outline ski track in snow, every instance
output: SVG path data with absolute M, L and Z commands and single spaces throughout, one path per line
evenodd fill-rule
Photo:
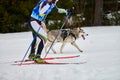
M 25 53 L 25 52 L 32 40 L 31 32 L 13 33 L 4 34 L 0 34 L 0 80 L 120 80 L 120 27 L 118 26 L 110 27 L 106 26 L 105 27 L 101 26 L 99 27 L 88 27 L 82 28 L 86 31 L 85 32 L 89 34 L 86 38 L 86 40 L 79 39 L 76 41 L 79 46 L 79 47 L 85 52 L 81 53 L 75 48 L 69 44 L 66 45 L 63 51 L 65 53 L 61 54 L 60 53 L 59 48 L 60 50 L 61 43 L 58 43 L 54 46 L 55 50 L 59 53 L 55 54 L 53 54 L 50 50 L 50 54 L 49 52 L 48 57 L 61 56 L 73 55 L 77 55 L 80 54 L 80 56 L 79 58 L 69 59 L 58 60 L 54 60 L 52 61 L 71 62 L 78 62 L 87 61 L 87 63 L 83 64 L 75 65 L 77 64 L 59 65 L 43 65 L 45 64 L 39 65 L 33 65 L 19 66 L 11 65 L 13 60 L 14 61 L 17 60 L 21 60 Z M 45 52 L 43 51 L 42 53 L 44 57 Z

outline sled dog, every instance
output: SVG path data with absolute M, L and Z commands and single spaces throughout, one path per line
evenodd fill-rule
M 75 28 L 71 29 L 64 29 L 60 30 L 60 32 L 57 38 L 51 49 L 54 53 L 56 53 L 55 49 L 53 47 L 55 44 L 55 43 L 60 42 L 62 43 L 62 45 L 60 49 L 60 52 L 61 54 L 63 49 L 67 43 L 71 43 L 71 45 L 72 45 L 76 48 L 81 52 L 83 52 L 83 50 L 81 50 L 78 46 L 75 41 L 79 38 L 83 38 L 84 41 L 85 39 L 85 37 L 89 35 L 87 34 L 86 34 L 84 30 L 80 28 Z M 45 52 L 47 52 L 48 47 L 50 47 L 55 38 L 56 34 L 58 31 L 59 30 L 50 30 L 52 31 L 47 31 L 48 42 L 47 43 L 45 47 Z

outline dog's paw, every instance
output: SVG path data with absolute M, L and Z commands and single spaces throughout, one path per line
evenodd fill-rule
M 83 52 L 81 49 L 80 52 Z
M 52 50 L 55 55 L 57 53 L 53 48 Z
M 53 53 L 56 54 L 56 52 Z

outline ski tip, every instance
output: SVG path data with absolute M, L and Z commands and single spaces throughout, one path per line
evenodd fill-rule
M 22 66 L 22 64 L 21 64 L 13 64 L 11 65 Z
M 80 55 L 77 55 L 77 57 L 80 57 Z

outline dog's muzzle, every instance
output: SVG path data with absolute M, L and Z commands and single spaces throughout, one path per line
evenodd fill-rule
M 85 40 L 85 36 L 83 35 L 81 35 L 83 39 L 84 40 Z
M 84 41 L 86 38 L 84 37 L 89 35 L 87 34 L 85 35 L 81 35 Z

